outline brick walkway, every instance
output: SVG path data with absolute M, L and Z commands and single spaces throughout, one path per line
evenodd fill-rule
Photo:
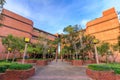
M 84 66 L 82 67 L 77 67 L 70 65 L 70 63 L 65 62 L 61 62 L 59 59 L 58 62 L 52 61 L 54 62 L 48 63 L 50 64 L 44 67 L 36 67 L 36 72 L 34 76 L 27 80 L 93 80 L 91 79 L 87 76 L 86 77 L 85 71 L 85 67 Z

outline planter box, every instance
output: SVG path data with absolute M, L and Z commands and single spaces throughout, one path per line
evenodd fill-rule
M 5 73 L 0 73 L 0 80 L 4 80 L 4 79 L 6 75 Z
M 26 58 L 25 63 L 36 63 L 37 60 L 33 59 L 27 59 Z M 22 62 L 22 59 L 18 59 L 17 62 Z
M 37 60 L 33 59 L 26 59 L 25 62 L 28 63 L 36 63 Z
M 116 75 L 115 77 L 114 71 L 97 71 L 89 69 L 86 69 L 86 74 L 93 79 L 98 80 L 116 80 Z M 120 78 L 118 79 L 119 80 L 120 80 Z
M 120 80 L 120 75 L 117 74 L 116 76 L 116 80 Z
M 67 60 L 67 62 L 71 62 L 73 60 Z
M 83 65 L 83 61 L 81 60 L 72 60 L 72 65 L 76 66 L 80 66 Z
M 82 63 L 85 64 L 92 64 L 97 62 L 94 60 L 86 60 Z
M 94 71 L 90 69 L 86 69 L 86 74 L 93 79 L 98 79 L 99 77 L 99 72 L 98 71 Z
M 30 68 L 32 69 L 24 70 L 6 70 L 4 79 L 2 80 L 24 80 L 34 75 L 35 71 L 35 68 Z
M 86 60 L 82 63 L 85 64 L 91 64 L 92 62 L 92 60 Z
M 49 59 L 46 61 L 50 62 L 54 60 L 53 59 Z
M 48 64 L 47 61 L 48 60 L 37 60 L 36 64 L 40 66 L 44 66 Z

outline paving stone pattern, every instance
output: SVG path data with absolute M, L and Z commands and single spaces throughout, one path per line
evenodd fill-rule
M 29 80 L 93 80 L 91 79 L 86 75 L 85 70 L 85 66 L 79 67 L 72 66 L 70 63 L 66 62 L 61 62 L 61 60 L 58 60 L 58 62 L 54 61 L 53 61 L 46 66 L 42 67 L 38 66 L 36 68 L 36 72 L 34 76 L 28 79 Z

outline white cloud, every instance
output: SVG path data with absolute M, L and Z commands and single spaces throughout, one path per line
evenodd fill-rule
M 22 4 L 14 0 L 6 0 L 7 3 L 5 4 L 4 8 L 5 8 L 12 11 L 25 17 L 30 17 L 31 15 L 31 13 L 28 5 Z
M 88 21 L 89 23 L 90 19 L 83 19 L 80 23 L 83 28 L 85 28 L 87 23 Z
M 59 34 L 65 33 L 63 31 L 63 30 L 64 29 L 61 29 L 56 32 Z

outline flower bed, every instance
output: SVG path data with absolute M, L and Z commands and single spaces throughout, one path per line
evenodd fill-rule
M 89 65 L 87 70 L 86 68 L 86 74 L 93 79 L 98 80 L 120 80 L 120 64 L 102 64 L 96 65 L 98 64 L 92 64 L 94 65 Z

